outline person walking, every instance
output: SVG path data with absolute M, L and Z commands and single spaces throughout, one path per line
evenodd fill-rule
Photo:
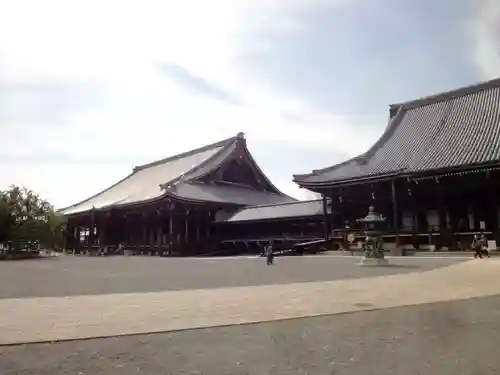
M 265 247 L 265 253 L 267 261 L 267 265 L 272 265 L 273 263 L 274 258 L 273 245 L 272 241 L 270 241 Z
M 490 257 L 490 255 L 488 249 L 488 242 L 486 236 L 483 234 L 482 233 L 480 239 L 482 250 L 483 255 L 486 255 L 489 259 Z
M 475 259 L 478 258 L 482 259 L 483 257 L 483 248 L 482 243 L 478 235 L 474 235 L 472 243 L 472 249 L 475 251 L 474 256 Z

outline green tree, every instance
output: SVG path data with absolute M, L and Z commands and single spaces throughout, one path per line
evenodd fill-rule
M 38 194 L 26 188 L 17 186 L 11 186 L 8 190 L 0 191 L 0 242 L 9 242 L 14 249 L 26 247 L 28 244 L 36 242 L 46 247 L 61 247 L 63 244 L 63 235 L 65 227 L 65 218 L 58 214 L 50 203 L 40 198 Z

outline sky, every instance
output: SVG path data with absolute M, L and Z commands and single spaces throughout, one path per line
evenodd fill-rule
M 29 187 L 58 207 L 70 205 L 97 193 L 129 174 L 134 166 L 234 136 L 239 132 L 245 132 L 248 147 L 262 170 L 282 191 L 299 199 L 310 199 L 310 193 L 292 183 L 292 175 L 335 164 L 365 151 L 379 138 L 387 124 L 390 105 L 500 76 L 500 1 L 489 0 L 121 0 L 0 0 L 0 189 L 15 184 Z

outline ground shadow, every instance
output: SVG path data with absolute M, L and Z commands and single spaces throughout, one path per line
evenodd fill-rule
M 369 266 L 369 265 L 364 267 L 371 268 L 369 267 L 376 268 L 392 268 L 411 269 L 418 269 L 422 268 L 418 265 L 412 265 L 394 264 L 389 264 L 391 263 L 384 265 Z

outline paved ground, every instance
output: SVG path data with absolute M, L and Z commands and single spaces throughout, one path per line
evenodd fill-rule
M 376 311 L 229 327 L 104 339 L 97 339 L 63 343 L 26 345 L 11 347 L 0 347 L 0 374 L 5 375 L 65 375 L 69 374 L 120 375 L 202 374 L 207 375 L 294 375 L 298 374 L 329 375 L 418 375 L 422 374 L 481 375 L 498 374 L 500 363 L 498 352 L 500 345 L 500 296 L 388 309 Z
M 498 294 L 498 275 L 500 271 L 500 258 L 457 263 L 448 267 L 418 272 L 363 278 L 316 282 L 189 290 L 78 296 L 13 299 L 0 299 L 0 344 L 31 342 L 112 336 L 124 334 L 135 334 L 268 321 L 311 316 L 452 300 Z
M 419 271 L 432 269 L 456 263 L 461 259 L 426 259 L 396 258 L 391 260 L 393 267 L 375 268 L 360 268 L 357 264 L 359 257 L 334 258 L 326 256 L 300 257 L 277 257 L 275 267 L 266 267 L 264 258 L 211 259 L 140 257 L 78 257 L 68 256 L 39 260 L 0 262 L 0 298 L 21 298 L 143 292 L 154 292 L 158 291 L 277 284 L 336 280 L 348 278 L 358 278 Z
M 393 259 L 403 267 L 361 268 L 355 264 L 356 259 L 298 258 L 279 259 L 276 267 L 262 266 L 262 259 L 166 259 L 164 263 L 149 258 L 112 258 L 68 258 L 64 264 L 85 264 L 100 265 L 80 279 L 88 282 L 102 272 L 115 271 L 126 283 L 127 275 L 138 275 L 138 265 L 152 265 L 141 270 L 162 270 L 161 266 L 152 266 L 155 261 L 168 270 L 178 268 L 177 278 L 183 271 L 195 275 L 188 265 L 201 272 L 195 283 L 177 282 L 177 288 L 148 293 L 119 293 L 103 295 L 81 295 L 62 297 L 5 298 L 0 301 L 0 344 L 26 343 L 41 340 L 91 339 L 40 344 L 0 345 L 0 374 L 99 374 L 114 375 L 205 374 L 210 375 L 257 374 L 343 374 L 427 374 L 497 374 L 500 363 L 497 353 L 500 342 L 500 283 L 500 258 L 461 262 L 438 259 Z M 298 275 L 313 275 L 315 270 L 333 270 L 335 280 L 315 281 L 312 277 L 305 283 L 292 283 Z M 9 263 L 32 272 L 47 263 L 45 274 L 61 272 L 49 262 L 30 262 Z M 231 287 L 233 277 L 244 285 L 262 284 L 271 280 L 278 282 L 271 285 Z M 227 270 L 225 283 L 215 274 Z M 236 266 L 245 271 L 244 278 L 232 269 Z M 38 280 L 28 272 L 24 274 L 31 283 Z M 135 336 L 112 337 L 133 332 Z M 23 275 L 17 275 L 15 281 L 23 281 Z M 204 283 L 207 289 L 193 289 Z M 31 291 L 44 290 L 31 286 Z M 142 275 L 138 280 L 150 280 Z

